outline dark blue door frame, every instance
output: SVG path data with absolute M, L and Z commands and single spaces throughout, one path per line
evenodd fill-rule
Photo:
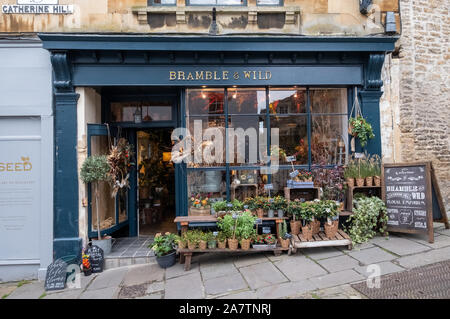
M 79 256 L 81 251 L 81 239 L 79 235 L 77 148 L 77 104 L 78 96 L 75 92 L 75 86 L 97 87 L 142 86 L 180 86 L 180 110 L 184 116 L 184 98 L 183 88 L 195 85 L 209 85 L 213 83 L 200 81 L 172 83 L 167 76 L 171 70 L 191 70 L 193 65 L 203 69 L 207 68 L 225 70 L 224 67 L 239 73 L 252 67 L 266 67 L 278 72 L 286 71 L 286 78 L 279 74 L 274 77 L 275 83 L 267 81 L 262 85 L 278 85 L 295 76 L 295 82 L 284 85 L 338 85 L 336 75 L 330 76 L 330 70 L 338 72 L 343 86 L 358 86 L 362 112 L 372 124 L 376 138 L 369 141 L 367 148 L 368 152 L 381 155 L 380 121 L 379 106 L 382 85 L 381 72 L 386 52 L 393 51 L 398 38 L 385 36 L 361 37 L 310 37 L 278 36 L 244 37 L 188 37 L 176 36 L 172 37 L 139 35 L 83 35 L 61 34 L 39 34 L 44 48 L 50 51 L 53 71 L 55 134 L 54 179 L 54 258 L 73 254 Z M 181 163 L 176 169 L 177 191 L 181 194 L 187 194 L 186 182 L 177 182 L 186 177 L 186 167 Z M 187 197 L 180 196 L 177 214 L 187 211 Z M 226 86 L 234 84 L 229 81 L 215 81 L 213 85 Z M 307 70 L 311 77 L 302 77 L 301 70 Z M 183 125 L 184 117 L 180 116 L 179 124 Z M 242 81 L 242 85 L 254 85 Z

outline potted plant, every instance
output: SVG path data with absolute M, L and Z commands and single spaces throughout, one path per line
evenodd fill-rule
M 149 245 L 154 252 L 156 256 L 156 260 L 158 264 L 161 268 L 167 268 L 173 266 L 175 263 L 175 259 L 176 255 L 175 246 L 176 235 L 168 232 L 163 235 L 159 233 L 157 235 L 156 233 L 153 244 Z
M 290 216 L 292 216 L 292 220 L 290 222 L 290 227 L 292 235 L 298 235 L 300 231 L 301 225 L 301 221 L 299 220 L 301 209 L 301 202 L 297 200 L 296 200 L 288 202 L 287 210 Z
M 381 186 L 381 161 L 380 157 L 376 154 L 375 154 L 371 157 L 372 169 L 374 185 L 378 187 Z
M 274 209 L 275 211 L 274 199 L 269 197 L 266 201 L 264 206 L 267 211 L 268 218 L 274 218 Z
M 354 161 L 353 160 L 349 160 L 348 165 L 345 167 L 344 172 L 344 177 L 349 188 L 350 187 L 354 187 L 355 185 L 355 178 L 357 177 L 358 173 L 357 174 L 358 170 L 357 167 Z
M 188 249 L 192 250 L 197 248 L 198 245 L 200 240 L 199 231 L 197 230 L 190 230 L 188 231 L 187 231 L 185 236 L 187 241 Z
M 237 221 L 236 234 L 240 240 L 241 248 L 244 250 L 249 250 L 252 238 L 256 235 L 256 230 L 254 226 L 256 221 L 257 217 L 253 216 L 250 212 L 244 212 L 239 215 Z
M 208 233 L 200 232 L 199 233 L 199 249 L 204 250 L 207 248 L 207 245 L 209 237 Z
M 227 240 L 226 234 L 224 232 L 220 231 L 219 233 L 218 231 L 217 240 L 218 248 L 220 249 L 224 249 L 226 248 Z
M 178 246 L 179 249 L 185 249 L 187 244 L 187 240 L 185 236 L 185 235 L 178 236 L 177 234 L 175 241 Z
M 274 199 L 274 207 L 277 211 L 278 218 L 279 217 L 283 217 L 284 215 L 284 211 L 286 210 L 287 206 L 287 202 L 285 198 L 281 196 L 276 196 Z
M 286 221 L 282 221 L 284 222 L 280 224 L 280 236 L 279 240 L 282 248 L 287 248 L 289 247 L 290 239 L 291 236 L 288 234 L 287 229 L 287 225 Z
M 361 147 L 365 147 L 369 138 L 370 139 L 371 139 L 375 137 L 374 133 L 373 132 L 371 124 L 370 124 L 360 115 L 355 118 L 351 117 L 349 121 L 349 133 L 359 139 Z
M 196 194 L 198 195 L 193 196 L 190 198 L 190 202 L 189 215 L 194 216 L 207 216 L 211 215 L 211 208 L 209 200 L 210 196 L 206 195 Z
M 83 272 L 85 276 L 90 276 L 92 274 L 92 270 L 90 260 L 90 256 L 85 254 L 83 254 L 82 258 Z
M 324 225 L 325 235 L 330 239 L 334 238 L 338 230 L 339 220 L 339 213 L 338 206 L 336 202 L 331 200 L 327 200 L 322 202 L 323 215 L 327 220 L 325 224 Z
M 271 234 L 266 234 L 264 238 L 265 242 L 269 247 L 267 248 L 275 248 L 276 246 L 277 240 L 276 236 L 275 236 Z
M 239 242 L 237 238 L 236 237 L 236 230 L 237 224 L 238 214 L 234 213 L 232 214 L 228 214 L 218 219 L 218 227 L 221 231 L 225 233 L 228 240 L 228 246 L 230 250 L 236 250 L 238 247 Z
M 92 240 L 93 244 L 99 247 L 103 250 L 104 254 L 108 254 L 111 250 L 111 236 L 106 236 L 102 239 L 101 232 L 100 224 L 99 203 L 98 205 L 99 197 L 99 184 L 110 180 L 110 166 L 108 163 L 106 155 L 94 155 L 86 158 L 82 165 L 80 172 L 80 177 L 84 184 L 92 183 L 91 184 L 94 191 L 95 201 L 95 209 L 97 226 L 97 239 Z
M 312 203 L 307 202 L 299 204 L 301 208 L 300 211 L 300 216 L 302 220 L 303 225 L 302 226 L 302 236 L 307 240 L 308 240 L 312 239 L 313 231 L 313 226 L 312 222 L 314 218 L 314 211 L 312 207 Z
M 253 204 L 254 209 L 256 210 L 257 216 L 259 218 L 263 218 L 266 205 L 266 200 L 264 197 L 260 196 L 256 196 L 254 199 Z
M 215 249 L 217 246 L 217 239 L 216 241 L 217 232 L 213 233 L 214 232 L 208 232 L 206 237 L 207 239 L 207 243 L 208 249 Z
M 221 201 L 217 201 L 211 204 L 212 208 L 214 211 L 216 215 L 216 217 L 219 217 L 225 215 L 227 210 L 227 202 L 222 200 Z

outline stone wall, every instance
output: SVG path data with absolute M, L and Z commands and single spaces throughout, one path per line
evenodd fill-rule
M 77 33 L 88 32 L 141 33 L 188 34 L 209 34 L 212 17 L 212 6 L 186 6 L 186 0 L 177 0 L 177 6 L 155 6 L 147 5 L 147 0 L 59 0 L 59 5 L 73 5 L 73 14 L 7 14 L 0 12 L 0 33 L 69 32 Z M 241 6 L 217 6 L 217 34 L 246 34 L 250 33 L 283 35 L 284 34 L 360 36 L 383 33 L 383 16 L 386 11 L 394 11 L 399 23 L 400 19 L 398 12 L 398 0 L 373 0 L 378 9 L 376 14 L 368 17 L 359 12 L 359 0 L 284 0 L 284 6 L 257 6 L 256 0 L 247 0 L 247 5 Z M 18 0 L 0 0 L 1 5 L 16 5 Z
M 385 153 L 396 162 L 405 162 L 431 160 L 435 168 L 446 207 L 450 210 L 450 51 L 449 47 L 450 31 L 450 20 L 448 4 L 448 0 L 401 0 L 402 36 L 400 40 L 399 65 L 399 76 L 391 72 L 385 79 L 385 99 L 391 99 L 392 107 L 384 110 L 393 114 L 391 123 L 386 118 L 383 124 L 388 128 L 382 143 L 387 149 L 392 148 Z M 391 77 L 399 83 L 399 102 L 398 108 L 390 90 L 393 84 L 388 81 Z M 390 125 L 398 126 L 396 135 L 397 142 L 392 129 L 388 129 Z M 398 117 L 394 116 L 398 109 Z

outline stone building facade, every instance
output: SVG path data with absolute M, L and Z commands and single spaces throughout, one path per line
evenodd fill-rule
M 383 72 L 384 88 L 384 95 L 380 104 L 380 108 L 383 124 L 383 150 L 384 160 L 390 162 L 406 162 L 432 160 L 439 182 L 441 191 L 447 210 L 450 208 L 450 81 L 450 49 L 449 45 L 450 31 L 450 20 L 448 2 L 443 0 L 423 1 L 418 0 L 406 1 L 401 0 L 400 4 L 401 16 L 401 37 L 397 44 L 399 50 L 386 58 Z

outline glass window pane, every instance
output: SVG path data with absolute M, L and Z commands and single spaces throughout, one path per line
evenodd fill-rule
M 242 5 L 244 4 L 244 0 L 189 0 L 189 4 L 192 5 L 236 5 Z
M 142 122 L 159 121 L 168 121 L 172 120 L 172 101 L 152 101 L 138 102 L 121 102 L 111 103 L 111 110 L 112 122 L 135 122 L 135 114 L 141 115 Z
M 212 5 L 216 4 L 216 0 L 188 0 L 189 2 L 189 4 L 194 5 Z
M 172 5 L 176 5 L 176 0 L 153 0 L 153 4 Z
M 269 94 L 269 110 L 271 114 L 277 114 L 300 113 L 306 113 L 306 91 L 303 89 L 292 88 L 288 89 L 284 88 L 282 89 L 270 89 Z
M 257 0 L 257 5 L 280 5 L 280 0 Z
M 283 152 L 287 156 L 295 156 L 296 158 L 294 165 L 308 164 L 308 150 L 307 127 L 307 116 L 299 116 L 279 117 L 273 116 L 270 120 L 271 128 L 279 128 L 279 140 L 280 154 L 279 164 L 287 164 L 286 159 L 282 156 Z
M 347 116 L 332 115 L 328 116 L 317 115 L 312 117 L 312 127 L 311 144 L 312 164 L 322 164 L 343 165 L 346 161 L 346 154 L 348 150 Z
M 111 197 L 112 189 L 109 183 L 105 182 L 100 182 L 91 184 L 91 206 L 92 226 L 92 230 L 97 230 L 97 208 L 99 217 L 100 231 L 114 226 L 116 224 L 115 203 L 115 198 Z M 91 155 L 105 155 L 109 152 L 108 143 L 108 136 L 91 136 Z M 97 205 L 97 200 L 95 195 L 97 185 L 98 187 L 98 208 Z
M 118 205 L 119 219 L 119 223 L 121 223 L 127 220 L 128 219 L 127 210 L 127 205 L 128 193 L 125 188 L 124 190 L 123 188 L 118 190 Z
M 244 89 L 232 88 L 228 90 L 228 114 L 261 114 L 265 113 L 266 105 L 266 92 L 264 88 L 256 89 Z
M 224 90 L 210 89 L 188 89 L 187 92 L 187 101 L 186 110 L 187 114 L 207 115 L 210 114 L 224 114 Z
M 327 89 L 310 89 L 311 103 L 311 113 L 330 113 L 347 114 L 347 89 L 341 88 L 332 89 L 327 88 Z
M 187 172 L 187 176 L 188 194 L 189 198 L 194 197 L 199 194 L 204 196 L 208 196 L 213 199 L 226 199 L 226 174 L 225 170 L 190 170 Z
M 229 151 L 230 165 L 234 166 L 247 165 L 259 165 L 261 161 L 260 154 L 260 148 L 264 149 L 267 148 L 264 127 L 266 127 L 265 122 L 265 116 L 230 116 L 229 121 L 229 129 L 234 128 L 234 140 L 229 139 Z M 231 130 L 229 130 L 229 134 L 231 134 Z
M 231 170 L 231 175 L 230 196 L 231 200 L 237 199 L 241 201 L 248 197 L 253 197 L 264 192 L 262 176 L 259 170 Z
M 225 166 L 225 116 L 191 116 L 187 118 L 187 128 L 191 135 L 192 141 L 191 158 L 191 162 L 187 163 L 188 167 L 222 166 Z M 198 125 L 202 130 L 202 136 L 205 138 L 206 130 L 210 128 L 218 128 L 220 136 L 222 137 L 221 146 L 219 141 L 215 144 L 211 144 L 210 142 L 206 141 L 196 144 L 193 139 L 195 134 L 195 125 Z M 201 158 L 199 159 L 194 158 L 196 149 Z M 211 145 L 214 145 L 210 152 L 205 149 Z M 212 157 L 208 157 L 209 153 Z M 215 136 L 212 140 L 215 140 Z

